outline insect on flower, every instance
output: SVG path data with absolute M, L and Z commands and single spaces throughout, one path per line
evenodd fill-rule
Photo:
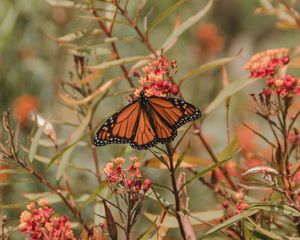
M 104 146 L 108 144 L 122 144 L 129 143 L 131 147 L 138 149 L 147 149 L 154 146 L 159 143 L 165 144 L 173 141 L 177 134 L 177 129 L 189 121 L 193 121 L 201 117 L 201 111 L 191 104 L 183 100 L 177 98 L 167 97 L 178 93 L 177 87 L 173 85 L 168 81 L 163 79 L 164 75 L 168 73 L 167 68 L 169 64 L 166 58 L 161 57 L 157 60 L 154 60 L 150 65 L 143 68 L 144 76 L 139 75 L 142 87 L 135 91 L 133 101 L 110 117 L 100 128 L 93 140 L 95 146 Z

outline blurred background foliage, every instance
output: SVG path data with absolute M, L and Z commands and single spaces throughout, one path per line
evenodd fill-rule
M 75 74 L 73 56 L 64 48 L 60 47 L 56 39 L 69 33 L 84 29 L 90 29 L 97 28 L 97 24 L 93 21 L 79 17 L 82 13 L 77 9 L 50 6 L 46 0 L 0 0 L 0 78 L 1 82 L 0 95 L 0 108 L 1 112 L 11 108 L 17 115 L 27 114 L 28 110 L 36 109 L 50 120 L 73 122 L 75 114 L 65 108 L 56 94 L 62 81 L 67 81 Z M 299 40 L 298 30 L 285 31 L 275 28 L 275 17 L 268 17 L 254 14 L 260 1 L 252 0 L 217 0 L 208 14 L 195 25 L 182 35 L 174 48 L 165 55 L 171 59 L 176 59 L 179 67 L 178 79 L 196 67 L 208 61 L 222 57 L 234 56 L 240 53 L 237 59 L 229 65 L 229 81 L 237 80 L 248 75 L 243 68 L 244 64 L 254 52 L 275 47 L 294 47 Z M 202 109 L 206 107 L 222 88 L 221 72 L 216 70 L 191 78 L 182 85 L 182 91 L 186 99 Z M 204 6 L 207 1 L 201 0 L 188 0 L 173 14 L 162 22 L 157 27 L 150 35 L 150 39 L 154 46 L 158 47 L 166 36 L 172 31 L 177 12 L 181 19 L 186 19 Z M 225 131 L 224 114 L 225 108 L 219 108 L 214 114 L 210 115 L 204 124 L 203 128 L 209 142 L 218 150 L 224 148 Z M 20 192 L 41 192 L 45 190 L 42 186 L 34 184 L 23 184 L 8 185 L 3 183 L 1 190 L 1 204 L 21 203 Z M 114 34 L 118 36 L 133 37 L 125 47 L 121 43 L 117 43 L 122 57 L 149 54 L 144 46 L 137 44 L 134 31 L 121 25 Z M 239 120 L 243 118 L 244 111 L 250 107 L 249 94 L 257 88 L 259 83 L 234 97 L 230 111 L 234 117 L 232 124 L 234 128 L 238 127 Z M 97 187 L 97 183 L 93 177 L 75 171 L 71 173 L 72 179 L 72 185 L 76 186 L 76 194 L 91 192 Z M 117 96 L 105 100 L 106 104 L 102 104 L 96 115 L 95 124 L 99 124 L 101 120 L 120 107 L 126 102 L 123 97 Z M 192 185 L 197 191 L 198 196 L 193 196 L 190 208 L 206 209 L 214 205 L 211 194 L 203 194 L 206 188 Z M 112 157 L 121 153 L 125 156 L 132 155 L 128 148 L 124 147 L 121 152 L 113 146 L 96 150 L 100 153 L 101 166 Z M 151 20 L 174 2 L 173 0 L 155 1 L 149 0 L 146 7 L 146 12 L 152 9 Z M 90 159 L 92 154 L 82 151 L 78 151 L 73 162 L 88 168 L 92 166 Z M 146 170 L 147 174 L 152 176 L 155 181 L 168 182 L 164 172 L 155 170 Z M 124 79 L 109 95 L 131 90 L 128 84 Z M 9 210 L 5 208 L 2 213 L 9 215 L 11 219 L 16 219 L 20 211 Z M 57 127 L 58 136 L 63 136 L 65 132 L 69 132 L 68 128 Z M 101 54 L 97 56 L 92 56 L 89 61 L 95 64 L 102 59 Z M 205 157 L 206 153 L 197 147 L 192 152 Z M 99 43 L 87 40 L 86 45 L 98 44 L 102 47 L 100 35 Z M 25 123 L 22 130 L 27 134 L 31 126 Z M 49 170 L 48 175 L 55 180 L 55 170 Z M 150 203 L 146 208 L 150 212 L 155 210 Z M 137 0 L 131 0 L 132 7 L 136 6 Z M 49 154 L 54 154 L 50 149 L 44 149 Z M 90 209 L 88 214 L 92 214 Z

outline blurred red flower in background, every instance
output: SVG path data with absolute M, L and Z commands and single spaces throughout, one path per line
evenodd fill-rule
M 39 105 L 39 101 L 37 97 L 29 95 L 22 95 L 17 98 L 14 103 L 13 110 L 14 116 L 16 120 L 20 122 L 21 126 L 24 126 L 26 123 L 28 119 L 28 114 L 33 111 L 35 111 L 38 109 Z
M 201 47 L 201 54 L 207 57 L 216 54 L 220 52 L 224 49 L 224 39 L 220 34 L 218 27 L 215 24 L 211 23 L 202 23 L 204 24 L 200 25 L 197 31 L 197 37 Z

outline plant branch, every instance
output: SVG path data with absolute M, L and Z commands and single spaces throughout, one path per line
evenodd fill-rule
M 173 159 L 173 151 L 170 144 L 166 144 L 166 147 L 168 152 L 169 162 L 170 162 L 169 167 L 170 165 L 169 170 L 171 178 L 174 196 L 175 202 L 175 216 L 178 222 L 179 228 L 181 233 L 182 239 L 187 240 L 183 224 L 179 212 L 181 211 L 180 204 L 179 192 L 177 188 L 175 172 L 175 169 Z

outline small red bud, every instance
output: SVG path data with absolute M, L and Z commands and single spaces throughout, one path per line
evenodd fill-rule
M 173 86 L 171 91 L 173 95 L 177 95 L 179 91 L 178 87 L 175 85 Z
M 229 202 L 228 201 L 224 201 L 223 204 L 223 208 L 227 208 L 226 209 L 229 207 Z
M 290 62 L 290 58 L 287 56 L 283 56 L 281 59 L 283 65 L 286 65 Z

